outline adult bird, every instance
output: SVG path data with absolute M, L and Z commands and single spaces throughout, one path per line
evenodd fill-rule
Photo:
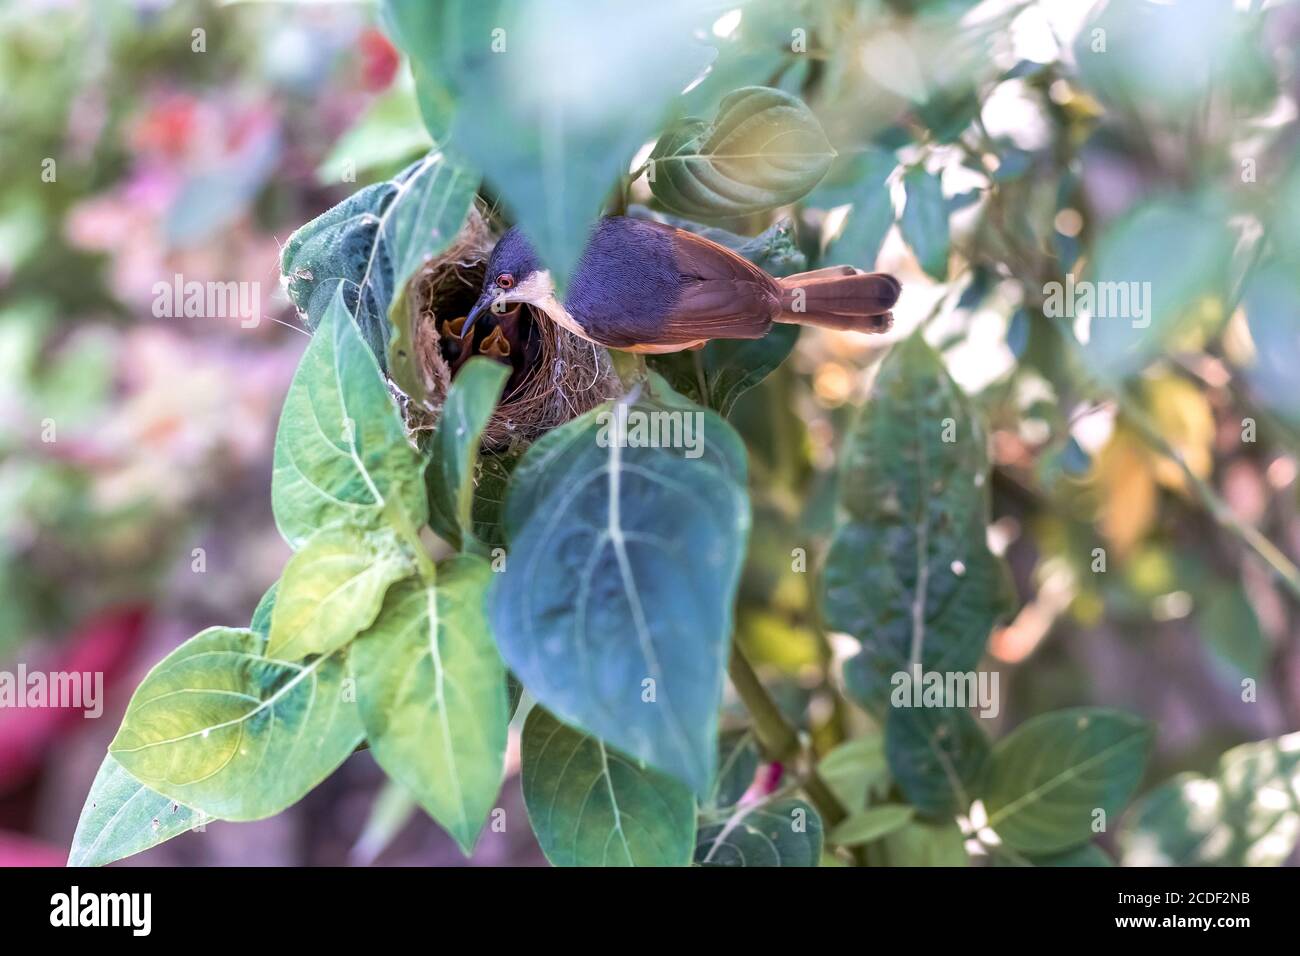
M 487 311 L 500 312 L 515 302 L 529 303 L 566 330 L 600 345 L 629 352 L 664 353 L 699 347 L 711 339 L 752 339 L 764 337 L 775 321 L 863 332 L 883 332 L 889 328 L 901 285 L 892 276 L 839 265 L 777 279 L 728 248 L 685 230 L 648 220 L 614 216 L 602 218 L 594 228 L 561 302 L 550 274 L 518 226 L 503 234 L 490 256 L 481 295 L 461 328 L 462 339 Z

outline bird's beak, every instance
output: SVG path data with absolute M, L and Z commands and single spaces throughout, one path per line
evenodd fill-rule
M 483 313 L 491 309 L 496 300 L 504 294 L 494 285 L 484 291 L 468 314 L 459 336 L 463 339 L 469 337 L 476 322 Z

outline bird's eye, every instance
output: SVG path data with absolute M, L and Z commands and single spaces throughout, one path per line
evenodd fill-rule
M 509 273 L 503 273 L 497 276 L 496 281 L 497 286 L 502 289 L 509 289 L 513 287 L 515 283 L 514 277 Z

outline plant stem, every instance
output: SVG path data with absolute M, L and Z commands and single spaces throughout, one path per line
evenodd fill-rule
M 765 756 L 770 760 L 785 764 L 795 762 L 804 756 L 807 770 L 800 784 L 818 811 L 829 830 L 847 817 L 846 810 L 818 773 L 810 755 L 805 753 L 796 730 L 785 718 L 738 646 L 733 643 L 729 671 L 732 682 L 753 720 L 755 733 Z

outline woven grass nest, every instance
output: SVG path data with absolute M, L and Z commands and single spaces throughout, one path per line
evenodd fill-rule
M 620 381 L 605 350 L 557 326 L 531 306 L 518 305 L 502 315 L 486 313 L 475 326 L 472 341 L 459 339 L 461 323 L 478 298 L 483 285 L 488 259 L 496 240 L 481 211 L 475 207 L 452 245 L 425 265 L 411 280 L 408 293 L 414 354 L 428 397 L 428 402 L 403 401 L 408 427 L 418 438 L 431 431 L 436 424 L 452 380 L 459 368 L 474 355 L 486 356 L 512 369 L 501 399 L 485 431 L 483 445 L 487 450 L 502 451 L 531 443 L 543 433 L 574 418 L 621 393 Z

